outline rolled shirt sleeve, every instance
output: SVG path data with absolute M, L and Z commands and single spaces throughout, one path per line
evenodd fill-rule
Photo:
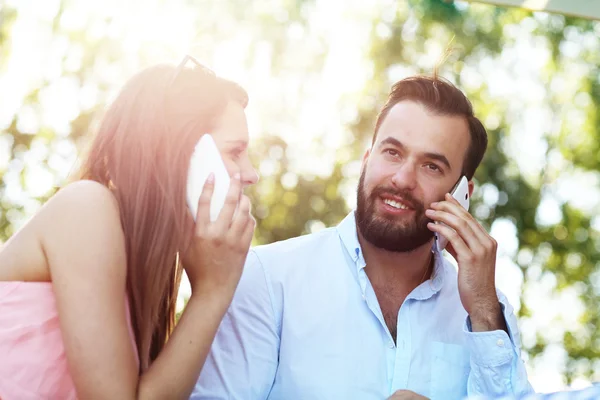
M 496 396 L 511 395 L 520 396 L 534 392 L 528 381 L 525 365 L 520 356 L 520 337 L 516 317 L 510 304 L 502 293 L 498 291 L 498 296 L 508 331 L 498 330 L 486 332 L 472 332 L 470 318 L 465 318 L 464 333 L 466 337 L 466 345 L 471 353 L 470 362 L 471 369 L 468 380 L 468 395 L 483 394 L 487 396 Z

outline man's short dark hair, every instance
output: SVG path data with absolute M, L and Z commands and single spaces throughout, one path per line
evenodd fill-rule
M 463 164 L 463 174 L 471 180 L 485 153 L 488 140 L 485 128 L 479 119 L 474 116 L 472 105 L 463 92 L 447 80 L 439 77 L 413 76 L 399 81 L 393 85 L 387 101 L 377 118 L 373 140 L 374 144 L 380 126 L 392 107 L 402 101 L 411 101 L 421 104 L 429 111 L 437 115 L 454 116 L 463 116 L 467 121 L 470 134 L 470 144 L 467 150 Z

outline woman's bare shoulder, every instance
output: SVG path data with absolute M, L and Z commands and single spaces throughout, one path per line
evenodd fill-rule
M 121 224 L 119 205 L 114 195 L 109 188 L 95 181 L 81 180 L 70 184 L 58 191 L 44 206 L 36 217 L 35 227 L 40 235 L 40 239 L 50 267 L 54 264 L 62 264 L 66 257 L 79 260 L 99 258 L 110 264 L 123 265 L 125 258 L 125 239 Z
M 50 281 L 50 258 L 61 259 L 74 253 L 92 252 L 100 246 L 109 246 L 119 259 L 124 258 L 124 237 L 120 222 L 119 207 L 115 197 L 107 187 L 95 181 L 81 180 L 70 184 L 61 189 L 17 232 L 9 240 L 0 250 L 0 260 L 2 264 L 0 271 L 0 280 Z
M 117 201 L 114 195 L 109 188 L 102 184 L 91 180 L 80 180 L 69 184 L 58 191 L 47 203 L 48 207 L 75 207 L 78 209 L 85 210 L 91 207 L 100 207 L 99 211 L 109 211 L 118 212 L 119 210 Z
M 42 208 L 36 217 L 39 217 L 40 223 L 56 223 L 58 222 L 67 223 L 73 220 L 78 221 L 82 224 L 89 222 L 102 222 L 102 225 L 110 225 L 114 228 L 120 225 L 120 216 L 118 203 L 114 195 L 109 188 L 97 182 L 89 180 L 81 180 L 69 184 L 58 191 Z

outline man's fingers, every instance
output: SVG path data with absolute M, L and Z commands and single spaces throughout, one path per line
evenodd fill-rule
M 477 247 L 480 243 L 478 236 L 474 232 L 468 221 L 449 212 L 438 210 L 427 210 L 426 213 L 427 217 L 437 222 L 441 222 L 445 224 L 458 234 L 468 246 L 470 249 Z
M 452 254 L 456 259 L 458 254 L 463 254 L 467 255 L 471 253 L 470 249 L 465 242 L 457 232 L 453 229 L 443 224 L 437 224 L 430 221 L 427 225 L 428 229 L 441 235 L 448 239 L 448 242 L 452 244 L 452 248 L 456 251 L 457 254 Z
M 462 232 L 464 230 L 466 233 L 466 227 L 463 228 L 463 225 L 467 225 L 475 237 L 477 242 L 483 242 L 487 240 L 489 236 L 487 232 L 475 218 L 455 199 L 450 194 L 446 194 L 446 201 L 437 202 L 430 205 L 431 209 L 437 212 L 442 211 L 457 217 L 460 219 L 444 220 L 443 222 Z M 472 240 L 469 240 L 470 245 L 474 245 Z M 440 214 L 441 216 L 445 214 Z

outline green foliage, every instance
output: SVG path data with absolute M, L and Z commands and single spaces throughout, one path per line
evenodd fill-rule
M 560 340 L 548 336 L 545 331 L 530 332 L 524 344 L 532 362 L 541 357 L 549 344 L 562 346 L 569 356 L 564 374 L 568 381 L 578 376 L 600 379 L 594 372 L 594 363 L 600 363 L 600 269 L 600 236 L 595 215 L 599 210 L 598 201 L 592 210 L 574 206 L 558 193 L 558 184 L 574 175 L 588 173 L 587 189 L 600 190 L 600 112 L 600 55 L 598 43 L 599 24 L 590 21 L 475 4 L 469 6 L 442 0 L 411 0 L 407 2 L 395 2 L 385 13 L 385 18 L 373 18 L 368 53 L 372 73 L 359 98 L 351 100 L 357 116 L 347 127 L 347 145 L 334 151 L 335 164 L 326 178 L 296 171 L 293 146 L 281 139 L 273 125 L 266 125 L 264 136 L 251 145 L 255 166 L 269 161 L 271 173 L 265 176 L 250 191 L 258 224 L 254 244 L 262 244 L 285 239 L 338 223 L 348 212 L 348 188 L 356 185 L 357 175 L 349 165 L 360 160 L 371 139 L 376 114 L 384 101 L 391 84 L 402 75 L 397 69 L 430 75 L 437 66 L 427 60 L 432 48 L 451 45 L 454 50 L 439 68 L 439 73 L 465 89 L 478 115 L 489 128 L 489 145 L 487 154 L 475 177 L 478 185 L 472 210 L 485 227 L 492 228 L 497 220 L 509 221 L 516 229 L 518 248 L 510 257 L 524 275 L 519 313 L 523 321 L 531 321 L 535 312 L 526 295 L 547 275 L 554 278 L 553 297 L 574 289 L 584 309 L 575 326 L 564 326 Z M 317 34 L 317 47 L 308 63 L 297 66 L 290 56 L 294 53 L 288 29 L 291 25 L 310 29 L 310 13 L 316 2 L 306 0 L 256 1 L 250 12 L 246 2 L 229 0 L 210 7 L 194 8 L 195 2 L 184 3 L 198 14 L 196 28 L 211 35 L 199 35 L 198 40 L 210 53 L 218 47 L 218 38 L 230 38 L 232 29 L 247 29 L 253 35 L 245 63 L 259 52 L 261 43 L 268 43 L 272 51 L 269 67 L 275 76 L 300 70 L 307 78 L 322 71 L 333 45 Z M 57 23 L 70 4 L 64 1 L 51 26 L 52 37 L 68 39 L 70 50 L 78 48 L 83 52 L 78 67 L 63 68 L 62 75 L 76 80 L 81 87 L 92 86 L 98 93 L 95 105 L 81 109 L 78 116 L 70 121 L 68 139 L 81 148 L 116 84 L 104 72 L 117 69 L 125 77 L 139 65 L 124 67 L 122 61 L 131 58 L 116 36 L 91 36 L 87 29 L 66 29 Z M 527 96 L 494 95 L 489 76 L 476 71 L 489 70 L 489 62 L 513 80 L 510 69 L 520 63 L 502 64 L 507 50 L 526 40 L 534 40 L 549 51 L 537 78 L 544 91 L 541 101 L 533 101 Z M 8 139 L 10 166 L 23 180 L 28 168 L 22 161 L 38 141 L 52 149 L 64 139 L 49 126 L 41 126 L 36 135 L 21 131 L 18 112 L 26 105 L 39 112 L 40 95 L 51 82 L 46 79 L 26 97 L 8 125 L 0 130 L 0 140 Z M 523 153 L 515 158 L 514 144 L 523 130 L 512 129 L 528 120 L 529 110 L 543 106 L 557 122 L 556 127 L 543 131 L 538 144 L 544 151 L 546 164 L 532 173 L 523 170 Z M 27 201 L 43 202 L 53 191 L 21 201 L 7 199 L 7 170 L 0 167 L 0 240 L 6 240 L 23 219 L 32 213 Z M 0 72 L 11 54 L 10 38 L 16 11 L 0 5 Z M 543 205 L 548 199 L 557 203 L 559 217 L 549 222 L 542 218 Z M 112 17 L 100 17 L 95 23 L 110 27 Z M 152 58 L 147 48 L 140 56 L 140 64 Z M 581 47 L 575 56 L 569 54 L 568 48 L 574 44 Z M 49 165 L 50 153 L 42 159 L 42 164 L 56 174 Z M 274 111 L 268 115 L 272 120 L 281 117 Z M 66 51 L 62 61 L 67 66 L 69 55 Z M 492 193 L 493 202 L 486 200 L 486 193 Z

